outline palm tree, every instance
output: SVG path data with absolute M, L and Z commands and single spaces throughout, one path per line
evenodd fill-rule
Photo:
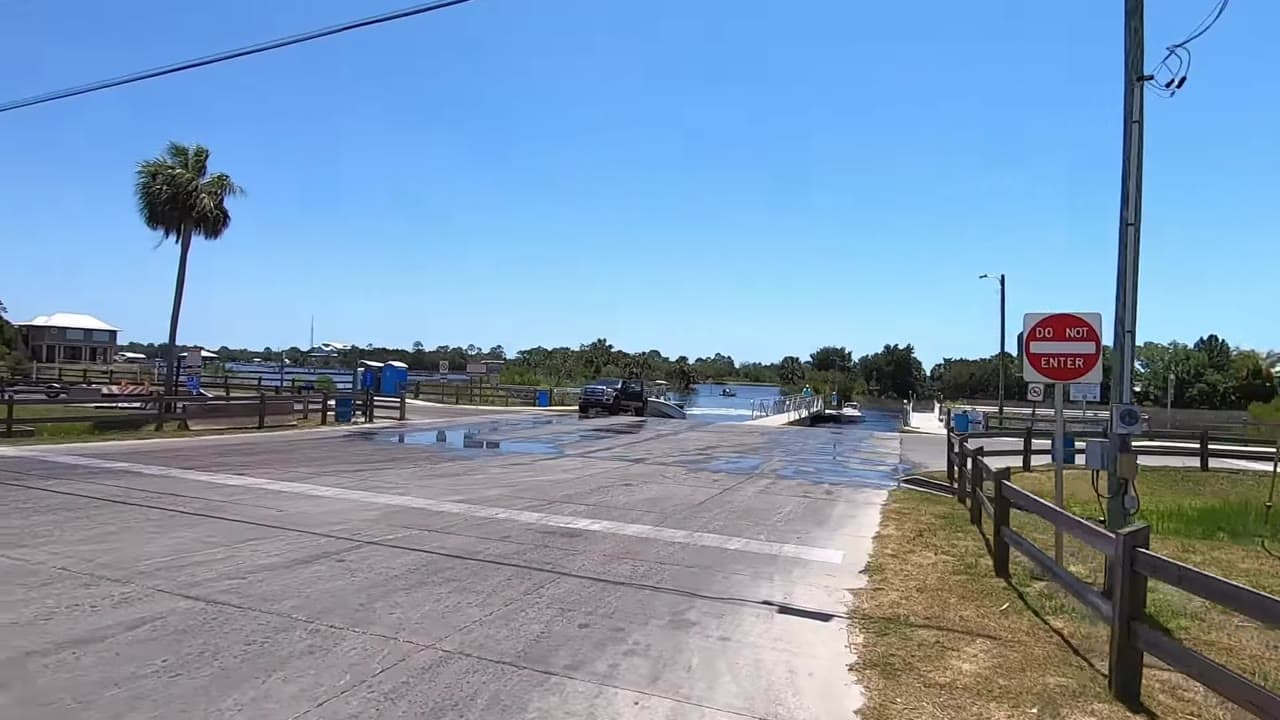
M 139 163 L 136 172 L 136 193 L 139 211 L 146 227 L 162 233 L 161 242 L 172 237 L 180 250 L 168 338 L 167 377 L 168 390 L 171 395 L 177 393 L 177 334 L 189 252 L 193 236 L 200 236 L 207 240 L 216 240 L 224 234 L 231 222 L 231 216 L 225 204 L 226 199 L 242 194 L 243 190 L 225 173 L 208 173 L 209 150 L 201 145 L 186 145 L 170 141 L 162 155 Z
M 698 377 L 696 372 L 685 357 L 681 356 L 674 364 L 674 377 L 677 390 L 690 390 L 698 381 Z
M 778 373 L 779 378 L 783 385 L 793 385 L 799 382 L 804 376 L 804 366 L 798 357 L 794 356 L 786 356 L 780 361 Z

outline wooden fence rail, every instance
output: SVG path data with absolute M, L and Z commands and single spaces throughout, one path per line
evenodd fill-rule
M 15 427 L 78 423 L 95 423 L 145 420 L 148 425 L 154 424 L 156 430 L 163 430 L 167 423 L 184 420 L 184 406 L 256 406 L 260 430 L 266 425 L 267 404 L 290 400 L 304 421 L 317 411 L 321 425 L 328 424 L 335 403 L 340 399 L 351 398 L 354 416 L 370 423 L 378 419 L 406 420 L 407 406 L 405 393 L 387 396 L 364 392 L 327 392 L 288 394 L 260 393 L 248 395 L 214 396 L 167 396 L 155 391 L 153 394 L 89 400 L 65 398 L 17 398 L 11 394 L 0 398 L 0 438 L 15 438 Z M 21 414 L 20 408 L 62 406 L 68 408 L 65 414 L 28 416 Z M 86 406 L 94 408 L 93 412 L 83 412 Z
M 1129 704 L 1140 703 L 1144 655 L 1148 653 L 1231 702 L 1261 718 L 1280 718 L 1280 695 L 1188 647 L 1150 623 L 1147 614 L 1147 583 L 1151 578 L 1274 628 L 1280 628 L 1280 599 L 1149 551 L 1150 527 L 1141 522 L 1112 533 L 1011 483 L 1009 468 L 993 469 L 984 458 L 998 453 L 967 445 L 972 435 L 947 434 L 947 479 L 958 501 L 968 506 L 971 522 L 983 532 L 983 516 L 992 520 L 990 551 L 995 575 L 1008 580 L 1010 548 L 1019 552 L 1080 603 L 1110 625 L 1108 687 L 1114 698 Z M 1106 557 L 1109 570 L 1110 597 L 1061 565 L 1009 524 L 1012 509 L 1041 518 Z M 1011 437 L 985 433 L 981 437 Z M 985 488 L 991 488 L 991 498 L 986 497 Z
M 1200 469 L 1207 472 L 1210 468 L 1212 459 L 1253 460 L 1270 460 L 1280 454 L 1280 441 L 1274 438 L 1251 435 L 1236 435 L 1183 431 L 1152 431 L 1143 434 L 1134 444 L 1134 451 L 1137 456 L 1198 457 Z M 1031 471 L 1034 456 L 1052 456 L 1052 447 L 1034 446 L 1034 440 L 1052 440 L 1053 433 L 1027 429 L 1019 431 L 982 431 L 952 434 L 967 440 L 1002 439 L 1021 441 L 1021 448 L 985 448 L 985 457 L 1021 457 L 1023 471 Z M 1101 440 L 1109 437 L 1106 433 L 1099 431 L 1067 433 L 1076 440 Z M 1074 450 L 1077 457 L 1083 457 L 1084 448 L 1077 445 Z

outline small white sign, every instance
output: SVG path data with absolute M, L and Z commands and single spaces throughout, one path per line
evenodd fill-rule
M 439 363 L 439 372 L 443 374 L 444 373 L 448 373 L 450 369 L 449 361 L 445 360 L 441 360 Z
M 1027 400 L 1031 402 L 1043 402 L 1045 397 L 1045 385 L 1042 383 L 1028 383 L 1027 388 Z
M 1101 385 L 1098 383 L 1074 383 L 1069 386 L 1069 392 L 1068 397 L 1071 402 L 1099 402 L 1101 398 Z
M 203 360 L 202 349 L 200 348 L 191 348 L 186 353 L 185 366 L 188 368 L 201 368 Z

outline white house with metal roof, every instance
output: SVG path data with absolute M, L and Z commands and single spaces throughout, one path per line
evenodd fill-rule
M 91 363 L 110 363 L 117 351 L 119 329 L 91 315 L 78 313 L 59 312 L 49 315 L 40 315 L 27 322 L 14 323 L 33 359 L 38 362 L 55 363 L 86 362 Z

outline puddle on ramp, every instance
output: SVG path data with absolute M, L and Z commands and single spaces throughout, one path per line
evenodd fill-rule
M 422 445 L 440 449 L 482 450 L 505 453 L 549 455 L 558 455 L 563 453 L 563 449 L 554 443 L 520 439 L 490 439 L 482 436 L 481 431 L 468 429 L 441 429 L 415 432 L 399 432 L 393 435 L 396 444 Z

